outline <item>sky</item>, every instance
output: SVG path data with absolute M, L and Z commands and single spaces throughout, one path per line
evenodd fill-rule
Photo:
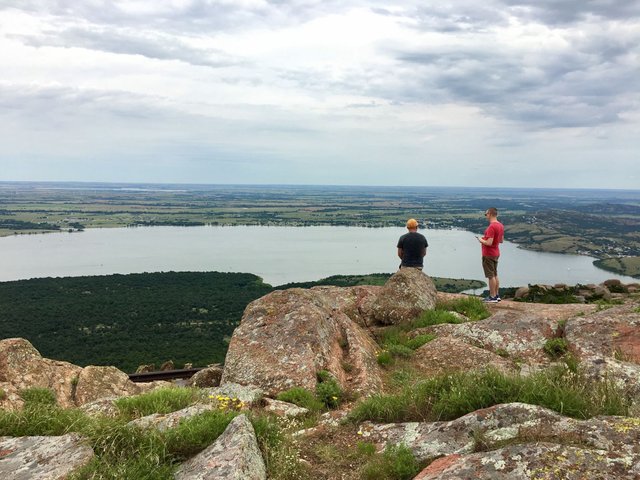
M 423 0 L 154 0 L 0 0 L 0 180 L 195 183 L 474 186 L 599 188 L 640 189 L 640 2 L 635 0 L 462 0 L 451 2 Z

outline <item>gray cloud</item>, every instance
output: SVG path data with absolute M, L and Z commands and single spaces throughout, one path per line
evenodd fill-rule
M 503 0 L 504 4 L 512 8 L 513 12 L 524 18 L 533 19 L 550 25 L 561 24 L 570 24 L 594 16 L 602 19 L 621 20 L 626 20 L 640 16 L 640 3 L 626 0 L 540 0 L 532 1 L 510 0 Z
M 27 45 L 37 47 L 50 46 L 68 48 L 74 47 L 120 54 L 139 55 L 149 58 L 163 60 L 177 60 L 194 65 L 218 68 L 240 64 L 240 60 L 232 58 L 220 50 L 197 48 L 188 45 L 180 39 L 157 32 L 140 32 L 116 30 L 99 27 L 87 28 L 73 27 L 57 32 L 47 32 L 43 35 L 34 36 L 14 35 L 10 37 L 16 39 Z

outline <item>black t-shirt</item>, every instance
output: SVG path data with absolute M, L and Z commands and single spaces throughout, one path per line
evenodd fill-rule
M 397 247 L 403 249 L 403 255 L 401 265 L 405 267 L 423 267 L 423 261 L 422 250 L 428 246 L 428 243 L 425 237 L 421 234 L 417 232 L 408 232 L 400 237 Z

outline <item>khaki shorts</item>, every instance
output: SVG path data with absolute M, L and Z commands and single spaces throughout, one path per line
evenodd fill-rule
M 482 256 L 482 264 L 484 272 L 486 278 L 493 278 L 498 276 L 497 269 L 499 256 Z

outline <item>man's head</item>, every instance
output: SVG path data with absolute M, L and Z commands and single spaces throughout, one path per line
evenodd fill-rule
M 485 213 L 485 217 L 489 220 L 497 218 L 498 214 L 498 212 L 496 208 L 492 207 L 490 208 L 488 208 Z
M 408 220 L 406 224 L 407 229 L 411 231 L 417 231 L 418 227 L 418 221 L 412 218 Z

